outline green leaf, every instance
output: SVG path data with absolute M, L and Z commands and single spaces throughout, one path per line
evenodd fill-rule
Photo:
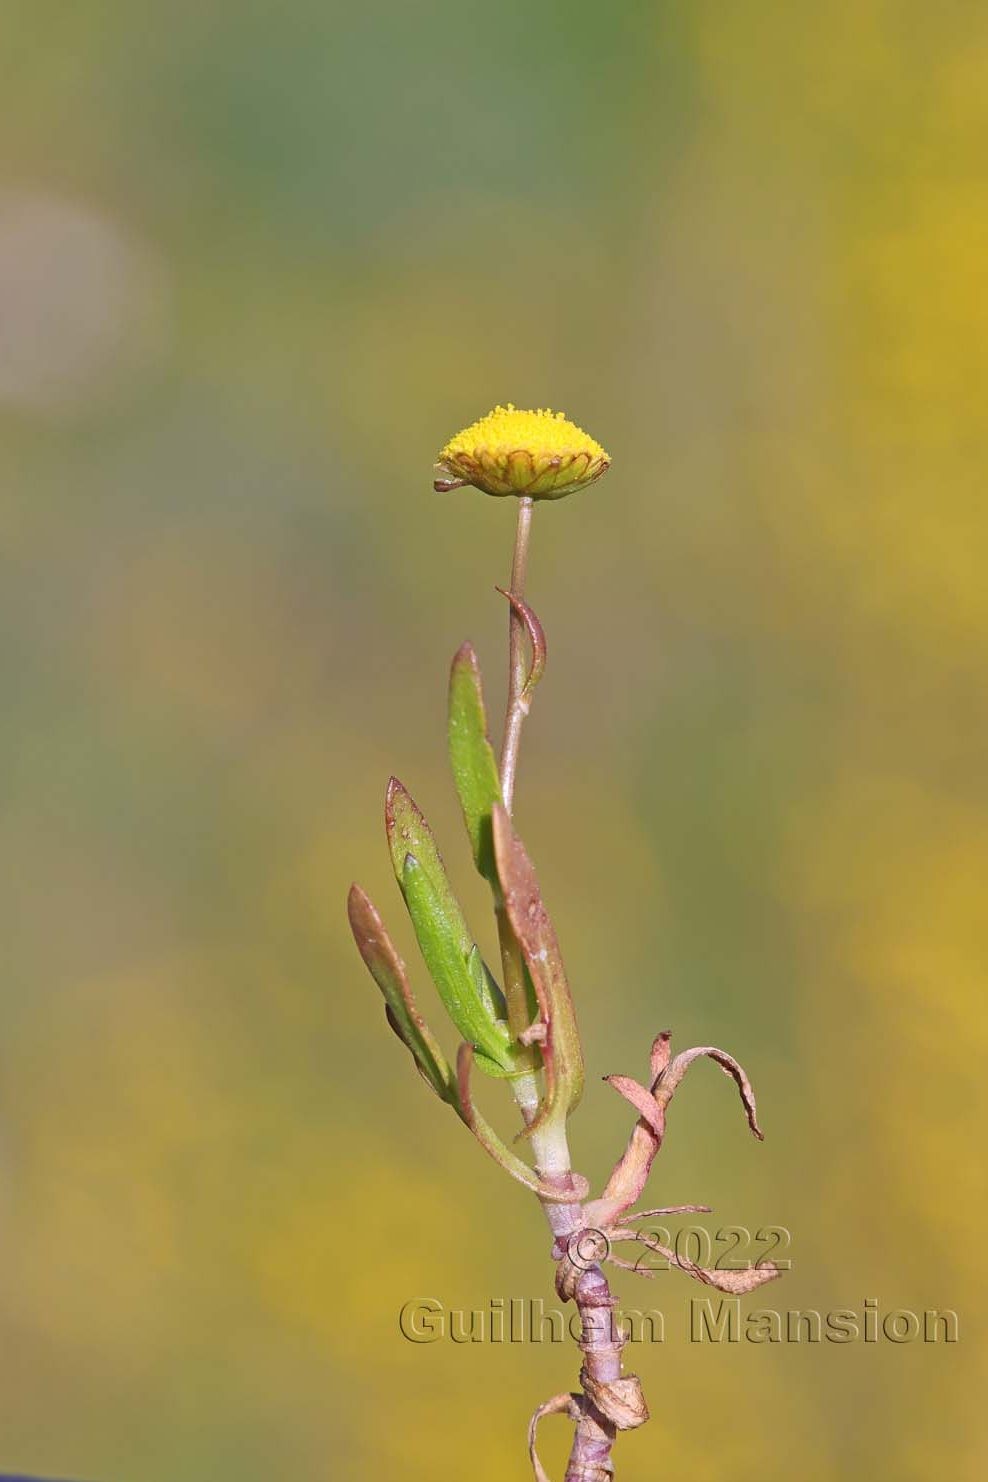
M 519 1074 L 530 1061 L 524 1048 L 511 1046 L 507 1025 L 502 1021 L 503 998 L 485 966 L 451 887 L 431 830 L 410 795 L 399 781 L 392 777 L 388 787 L 385 815 L 393 866 L 407 906 L 424 959 L 449 1015 L 462 1036 L 478 1049 L 478 1065 L 492 1075 Z
M 477 947 L 470 941 L 465 941 L 463 919 L 455 902 L 451 910 L 449 901 L 437 890 L 429 874 L 415 855 L 407 853 L 403 862 L 401 885 L 423 957 L 452 1021 L 462 1036 L 482 1053 L 482 1060 L 489 1060 L 503 1073 L 511 1073 L 515 1068 L 506 1025 L 494 1018 L 488 995 L 479 991 L 475 969 L 470 966 Z
M 465 642 L 454 657 L 450 676 L 448 729 L 449 753 L 458 794 L 477 869 L 488 881 L 493 891 L 499 920 L 499 934 L 511 927 L 502 922 L 501 892 L 493 846 L 492 810 L 503 802 L 497 764 L 487 731 L 487 722 L 479 664 L 472 646 Z M 524 972 L 525 1009 L 529 1023 L 538 1009 L 527 968 Z M 541 1063 L 541 1054 L 535 1046 L 526 1051 L 528 1068 L 537 1068 Z M 533 636 L 533 644 L 544 657 L 544 640 L 540 650 Z M 510 1019 L 506 1004 L 501 1012 Z
M 411 1053 L 422 1076 L 441 1099 L 459 1108 L 456 1081 L 442 1051 L 418 1011 L 408 982 L 406 969 L 374 905 L 363 889 L 354 883 L 347 898 L 348 916 L 358 950 L 385 999 L 388 1022 Z
M 475 944 L 468 960 L 468 965 L 476 991 L 488 1014 L 493 1020 L 505 1021 L 507 1010 L 503 993 L 483 959 L 478 948 Z
M 464 643 L 453 659 L 450 676 L 448 722 L 449 753 L 456 786 L 477 869 L 496 888 L 497 878 L 493 847 L 491 817 L 494 804 L 502 799 L 497 763 L 488 735 L 486 714 L 479 666 L 475 652 L 469 643 Z

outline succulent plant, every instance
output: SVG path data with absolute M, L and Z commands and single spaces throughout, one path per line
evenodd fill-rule
M 499 758 L 489 738 L 480 667 L 472 647 L 464 642 L 452 659 L 448 696 L 449 758 L 475 865 L 490 887 L 501 958 L 501 983 L 483 957 L 456 897 L 431 829 L 405 786 L 392 776 L 386 791 L 385 823 L 392 864 L 427 972 L 461 1040 L 455 1066 L 449 1064 L 418 1008 L 405 967 L 372 901 L 358 884 L 350 887 L 348 916 L 359 951 L 385 999 L 386 1019 L 439 1099 L 449 1105 L 499 1166 L 539 1198 L 551 1231 L 556 1291 L 580 1311 L 582 1363 L 578 1390 L 559 1394 L 535 1409 L 529 1428 L 529 1453 L 537 1482 L 549 1482 L 536 1453 L 536 1427 L 544 1416 L 563 1412 L 576 1426 L 565 1482 L 606 1482 L 613 1474 L 612 1450 L 618 1432 L 640 1426 L 649 1418 L 638 1377 L 622 1372 L 623 1338 L 605 1269 L 608 1263 L 650 1277 L 652 1269 L 617 1257 L 614 1248 L 625 1242 L 646 1246 L 693 1279 L 737 1296 L 782 1274 L 770 1261 L 746 1270 L 708 1270 L 655 1240 L 640 1222 L 657 1215 L 708 1211 L 705 1205 L 635 1211 L 665 1135 L 668 1105 L 690 1066 L 701 1057 L 711 1058 L 737 1085 L 751 1131 L 760 1140 L 754 1095 L 741 1065 L 724 1051 L 706 1045 L 672 1056 L 667 1030 L 653 1040 L 646 1082 L 618 1074 L 604 1077 L 638 1114 L 628 1140 L 601 1194 L 591 1199 L 588 1181 L 572 1169 L 566 1126 L 584 1088 L 584 1052 L 560 947 L 531 859 L 512 818 L 520 735 L 547 658 L 543 626 L 523 594 L 535 502 L 559 498 L 595 483 L 611 465 L 602 447 L 560 413 L 516 410 L 511 404 L 492 411 L 448 441 L 437 461 L 435 487 L 441 491 L 471 485 L 493 496 L 516 496 L 518 508 L 509 602 L 509 693 Z M 522 1116 L 520 1139 L 531 1151 L 531 1163 L 509 1147 L 477 1109 L 472 1082 L 474 1068 L 507 1086 Z

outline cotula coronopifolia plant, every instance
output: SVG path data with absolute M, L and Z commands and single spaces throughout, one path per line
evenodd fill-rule
M 510 586 L 501 590 L 509 603 L 509 692 L 499 759 L 489 739 L 479 662 L 468 642 L 453 657 L 449 686 L 448 737 L 451 766 L 476 867 L 490 885 L 501 959 L 500 983 L 484 960 L 454 893 L 430 827 L 403 784 L 392 776 L 386 792 L 385 819 L 392 864 L 427 971 L 462 1041 L 452 1068 L 417 1007 L 404 966 L 373 903 L 357 884 L 348 894 L 349 919 L 359 951 L 384 997 L 386 1017 L 434 1094 L 454 1111 L 489 1155 L 540 1202 L 552 1235 L 556 1290 L 563 1301 L 573 1300 L 581 1318 L 579 1389 L 559 1394 L 536 1408 L 529 1425 L 529 1453 L 537 1482 L 549 1482 L 535 1450 L 539 1419 L 561 1412 L 575 1424 L 565 1482 L 607 1482 L 613 1475 L 612 1449 L 618 1432 L 643 1425 L 649 1418 L 639 1379 L 622 1371 L 623 1336 L 604 1267 L 611 1264 L 651 1276 L 654 1272 L 616 1256 L 614 1246 L 642 1241 L 667 1262 L 700 1282 L 734 1294 L 744 1293 L 781 1274 L 771 1263 L 740 1271 L 708 1270 L 659 1243 L 639 1223 L 656 1215 L 708 1211 L 705 1205 L 635 1211 L 665 1134 L 668 1105 L 688 1069 L 699 1057 L 710 1057 L 736 1082 L 753 1135 L 761 1139 L 750 1082 L 733 1057 L 709 1045 L 671 1055 L 668 1030 L 654 1038 L 646 1083 L 618 1074 L 603 1077 L 638 1113 L 626 1146 L 597 1198 L 571 1164 L 566 1125 L 584 1090 L 584 1053 L 560 948 L 531 860 L 512 819 L 515 779 L 522 728 L 547 659 L 545 633 L 524 592 L 533 513 L 539 502 L 565 496 L 596 483 L 611 465 L 604 448 L 558 412 L 517 410 L 510 405 L 496 409 L 451 439 L 439 455 L 434 486 L 439 492 L 467 486 L 517 500 L 517 521 Z M 531 1164 L 509 1148 L 479 1110 L 474 1098 L 474 1069 L 502 1084 L 515 1100 L 523 1124 L 518 1137 L 531 1151 Z

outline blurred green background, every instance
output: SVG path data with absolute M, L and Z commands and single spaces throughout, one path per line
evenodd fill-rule
M 530 588 L 551 652 L 521 760 L 518 814 L 556 918 L 589 1047 L 590 1088 L 572 1127 L 577 1167 L 602 1180 L 631 1122 L 599 1074 L 643 1072 L 653 1032 L 730 1047 L 753 1074 L 768 1141 L 751 1141 L 727 1082 L 700 1066 L 676 1100 L 652 1202 L 709 1201 L 719 1222 L 789 1227 L 793 1272 L 747 1306 L 957 1310 L 957 1345 L 694 1345 L 685 1340 L 687 1301 L 706 1294 L 677 1274 L 617 1281 L 623 1305 L 664 1309 L 666 1343 L 632 1350 L 655 1422 L 619 1444 L 620 1479 L 978 1479 L 985 1474 L 983 1308 L 986 788 L 988 265 L 988 15 L 977 4 L 508 0 L 135 4 L 34 2 L 4 6 L 0 304 L 3 973 L 0 985 L 0 1468 L 118 1482 L 525 1479 L 524 1429 L 534 1403 L 575 1382 L 575 1348 L 406 1343 L 397 1312 L 412 1297 L 483 1308 L 493 1296 L 552 1296 L 548 1244 L 539 1213 L 427 1093 L 393 1038 L 346 932 L 343 899 L 353 877 L 370 889 L 411 955 L 381 827 L 382 788 L 394 769 L 428 810 L 487 945 L 491 941 L 443 757 L 446 668 L 463 637 L 475 641 L 499 713 L 512 508 L 471 491 L 433 495 L 431 461 L 446 437 L 498 401 L 561 407 L 605 444 L 615 464 L 602 484 L 537 513 Z M 543 1456 L 558 1476 L 568 1428 L 550 1421 Z M 507 1129 L 513 1120 L 492 1083 L 484 1103 Z

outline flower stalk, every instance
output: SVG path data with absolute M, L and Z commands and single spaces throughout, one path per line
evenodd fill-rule
M 616 1302 L 604 1269 L 606 1263 L 645 1275 L 654 1274 L 613 1254 L 614 1244 L 647 1244 L 692 1279 L 739 1295 L 781 1274 L 768 1262 L 752 1270 L 723 1272 L 702 1268 L 655 1243 L 635 1222 L 657 1211 L 634 1211 L 664 1139 L 669 1103 L 687 1071 L 699 1058 L 709 1057 L 736 1082 L 753 1135 L 761 1137 L 750 1082 L 734 1058 L 709 1045 L 672 1056 L 667 1031 L 653 1041 L 647 1084 L 622 1075 L 605 1077 L 636 1111 L 637 1121 L 602 1193 L 590 1200 L 588 1182 L 572 1168 L 566 1125 L 583 1093 L 584 1053 L 559 944 L 531 859 L 514 825 L 513 808 L 522 730 L 547 659 L 543 628 L 525 596 L 535 502 L 562 497 L 599 479 L 611 462 L 600 445 L 558 413 L 521 411 L 501 406 L 450 440 L 440 455 L 434 487 L 442 491 L 471 484 L 489 494 L 517 496 L 517 520 L 509 589 L 508 693 L 499 759 L 489 741 L 480 668 L 470 644 L 461 645 L 449 675 L 449 758 L 476 867 L 491 887 L 503 982 L 497 983 L 473 938 L 426 820 L 402 784 L 392 777 L 384 811 L 392 864 L 427 969 L 462 1042 L 452 1069 L 416 1005 L 404 966 L 373 904 L 360 886 L 352 886 L 348 904 L 351 927 L 362 956 L 384 997 L 388 1023 L 409 1051 L 423 1080 L 452 1108 L 489 1156 L 539 1200 L 551 1234 L 556 1290 L 563 1301 L 573 1301 L 581 1319 L 579 1388 L 539 1405 L 529 1426 L 529 1453 L 536 1482 L 550 1482 L 535 1449 L 538 1423 L 548 1415 L 563 1414 L 574 1423 L 573 1442 L 564 1482 L 609 1482 L 614 1472 L 612 1453 L 619 1432 L 645 1424 L 649 1416 L 638 1378 L 622 1371 L 623 1334 L 613 1315 Z M 472 1071 L 506 1082 L 522 1117 L 517 1142 L 530 1149 L 532 1163 L 507 1147 L 476 1105 Z
M 503 804 L 509 816 L 512 812 L 515 780 L 522 727 L 530 706 L 530 700 L 526 693 L 527 669 L 524 650 L 525 624 L 518 605 L 524 601 L 534 504 L 532 497 L 524 496 L 519 499 L 509 594 L 509 668 L 507 705 L 499 772 Z

